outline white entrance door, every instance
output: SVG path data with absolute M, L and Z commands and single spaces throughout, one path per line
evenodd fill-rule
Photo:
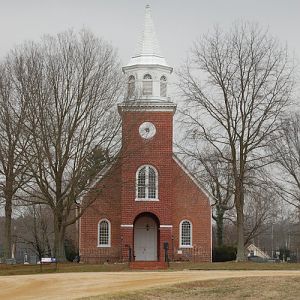
M 157 261 L 157 225 L 155 221 L 151 217 L 143 216 L 138 219 L 135 223 L 134 230 L 134 245 L 135 261 Z

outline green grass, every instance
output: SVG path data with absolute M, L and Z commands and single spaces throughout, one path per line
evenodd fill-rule
M 187 283 L 178 284 L 160 288 L 139 290 L 141 291 L 117 293 L 113 295 L 104 295 L 85 298 L 81 299 L 88 300 L 144 300 L 168 299 L 177 300 L 185 299 L 194 300 L 203 300 L 226 299 L 234 300 L 247 299 L 254 299 L 267 300 L 265 299 L 280 300 L 284 299 L 287 300 L 299 299 L 300 291 L 300 277 L 286 276 L 288 277 L 257 277 L 220 279 L 203 281 L 198 281 Z
M 31 274 L 50 273 L 81 272 L 108 272 L 131 271 L 126 263 L 122 264 L 84 264 L 67 263 L 63 264 L 58 264 L 56 271 L 55 264 L 42 265 L 42 271 L 40 265 L 8 265 L 0 264 L 0 275 L 18 275 Z M 188 270 L 300 270 L 300 264 L 274 263 L 263 263 L 243 262 L 239 263 L 235 262 L 215 263 L 199 263 L 182 262 L 178 263 L 170 263 L 170 267 L 167 271 Z

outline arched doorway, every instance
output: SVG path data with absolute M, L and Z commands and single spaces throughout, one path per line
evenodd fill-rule
M 158 232 L 159 225 L 159 221 L 157 217 L 153 214 L 149 213 L 142 213 L 136 217 L 134 224 L 134 251 L 135 261 L 158 261 L 159 230 Z

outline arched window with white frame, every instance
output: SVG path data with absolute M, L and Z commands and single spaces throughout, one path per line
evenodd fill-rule
M 182 220 L 180 223 L 180 248 L 191 248 L 192 246 L 192 223 L 188 220 Z
M 110 247 L 111 245 L 111 225 L 110 221 L 106 219 L 103 219 L 99 221 L 98 226 L 98 247 Z
M 145 74 L 143 78 L 143 87 L 142 92 L 143 90 L 143 95 L 147 96 L 151 96 L 153 92 L 153 85 L 152 76 L 149 74 Z
M 160 81 L 160 96 L 163 97 L 167 97 L 167 80 L 166 76 L 162 75 L 164 76 L 161 76 Z
M 145 165 L 140 167 L 137 171 L 136 176 L 136 200 L 158 200 L 158 175 L 157 170 L 153 167 L 149 165 Z
M 130 75 L 128 79 L 128 97 L 129 99 L 133 97 L 134 96 L 135 88 L 135 77 L 132 75 Z

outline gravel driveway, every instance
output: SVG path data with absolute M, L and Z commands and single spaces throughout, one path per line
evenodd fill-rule
M 238 277 L 265 276 L 300 276 L 300 271 L 220 271 L 187 271 L 165 272 L 102 272 L 80 273 L 66 273 L 52 274 L 30 275 L 6 276 L 0 277 L 0 299 L 16 299 L 20 300 L 27 299 L 75 299 L 94 295 L 107 294 L 124 291 L 130 291 L 152 287 L 156 287 L 176 283 L 203 280 L 218 279 Z

